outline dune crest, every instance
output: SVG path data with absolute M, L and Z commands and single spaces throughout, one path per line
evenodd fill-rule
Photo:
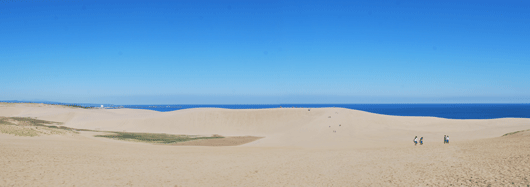
M 0 116 L 13 117 L 28 117 L 57 122 L 70 128 L 115 131 L 200 135 L 218 134 L 228 138 L 203 139 L 179 142 L 180 146 L 118 140 L 93 136 L 103 132 L 82 131 L 74 136 L 52 135 L 31 137 L 0 133 L 0 166 L 0 186 L 320 186 L 504 186 L 508 185 L 527 186 L 530 182 L 526 174 L 530 169 L 530 131 L 522 131 L 530 128 L 530 119 L 455 120 L 427 117 L 410 117 L 388 116 L 341 108 L 287 109 L 236 110 L 203 108 L 166 112 L 126 109 L 81 109 L 68 107 L 27 104 L 5 105 L 0 104 Z M 416 135 L 424 138 L 424 144 L 415 146 L 411 140 Z M 451 144 L 443 144 L 444 134 L 451 135 Z
M 424 137 L 426 143 L 443 141 L 443 135 L 451 135 L 451 141 L 459 141 L 498 137 L 506 133 L 522 130 L 530 129 L 530 119 L 522 118 L 510 118 L 479 120 L 458 120 L 429 117 L 408 117 L 383 115 L 342 108 L 314 108 L 310 110 L 301 108 L 249 109 L 233 109 L 201 108 L 180 110 L 168 112 L 160 112 L 148 110 L 126 109 L 84 109 L 50 105 L 26 104 L 9 104 L 0 107 L 0 116 L 32 117 L 45 120 L 61 122 L 67 127 L 96 130 L 156 133 L 204 135 L 219 134 L 225 136 L 251 136 L 264 138 L 243 146 L 264 147 L 300 147 L 331 148 L 350 147 L 354 148 L 373 147 L 385 147 L 411 143 L 414 136 Z

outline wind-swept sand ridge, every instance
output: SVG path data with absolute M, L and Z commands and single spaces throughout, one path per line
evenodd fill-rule
M 340 108 L 302 109 L 297 108 L 252 110 L 194 109 L 165 112 L 125 109 L 80 109 L 58 106 L 27 104 L 0 104 L 0 116 L 36 117 L 45 120 L 61 122 L 67 127 L 119 131 L 201 135 L 218 134 L 225 136 L 255 136 L 264 138 L 241 146 L 225 147 L 171 146 L 129 142 L 93 137 L 89 132 L 74 136 L 58 136 L 20 137 L 0 133 L 0 186 L 102 186 L 177 186 L 396 186 L 434 186 L 462 185 L 466 186 L 509 185 L 530 186 L 530 178 L 525 174 L 530 172 L 530 130 L 503 137 L 505 133 L 530 129 L 530 119 L 455 120 L 427 117 L 409 117 L 387 116 Z M 415 135 L 425 138 L 424 146 L 413 146 L 412 139 Z M 444 133 L 451 136 L 451 144 L 445 146 L 442 142 Z
M 485 120 L 458 120 L 429 117 L 407 117 L 383 115 L 341 108 L 317 108 L 310 111 L 302 108 L 265 109 L 251 110 L 242 109 L 238 110 L 210 108 L 204 108 L 181 110 L 169 112 L 160 112 L 148 110 L 124 109 L 82 109 L 59 106 L 30 104 L 23 104 L 0 107 L 0 116 L 36 117 L 43 120 L 63 122 L 65 126 L 74 128 L 98 130 L 178 134 L 203 135 L 219 134 L 225 136 L 253 136 L 265 138 L 245 146 L 260 146 L 273 147 L 284 146 L 307 147 L 359 147 L 392 146 L 397 143 L 409 144 L 414 136 L 423 136 L 426 142 L 440 142 L 445 134 L 450 135 L 452 141 L 456 141 L 498 137 L 506 133 L 530 128 L 530 119 L 522 118 L 509 118 Z

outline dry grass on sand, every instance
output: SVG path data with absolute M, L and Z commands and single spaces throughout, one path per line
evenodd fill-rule
M 225 138 L 219 135 L 214 135 L 209 137 L 201 136 L 179 135 L 168 134 L 160 133 L 143 133 L 123 132 L 112 132 L 102 135 L 97 135 L 94 137 L 102 137 L 128 141 L 134 141 L 152 143 L 171 144 L 179 142 L 183 142 L 188 141 L 204 139 L 212 139 Z
M 0 133 L 9 134 L 17 136 L 27 136 L 31 137 L 43 135 L 51 135 L 78 134 L 78 131 L 89 131 L 102 132 L 106 134 L 95 135 L 95 137 L 101 137 L 127 141 L 141 142 L 179 146 L 235 146 L 245 144 L 261 138 L 262 137 L 244 136 L 225 137 L 218 135 L 207 136 L 185 135 L 178 135 L 159 133 L 144 133 L 122 132 L 110 132 L 90 130 L 69 128 L 64 126 L 55 126 L 63 123 L 42 120 L 26 117 L 0 117 Z
M 0 133 L 11 134 L 17 136 L 27 136 L 31 137 L 43 135 L 50 135 L 57 134 L 55 135 L 72 134 L 76 134 L 77 132 L 70 128 L 62 126 L 54 126 L 56 125 L 60 125 L 61 123 L 35 119 L 27 117 L 0 117 Z
M 241 145 L 255 141 L 262 138 L 263 137 L 245 136 L 234 136 L 232 137 L 226 137 L 219 139 L 200 139 L 192 141 L 178 142 L 172 145 L 185 146 L 234 146 Z
M 143 133 L 121 132 L 112 132 L 112 133 L 101 135 L 95 135 L 95 137 L 102 137 L 120 140 L 151 143 L 165 144 L 179 146 L 235 146 L 245 144 L 259 139 L 262 137 L 246 136 L 238 136 L 226 137 L 218 135 L 207 136 L 179 135 L 168 134 L 158 133 Z

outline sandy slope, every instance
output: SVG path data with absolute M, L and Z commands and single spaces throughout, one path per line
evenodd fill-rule
M 52 121 L 63 122 L 68 127 L 106 130 L 184 134 L 218 134 L 228 136 L 259 136 L 263 138 L 251 143 L 234 147 L 220 147 L 168 146 L 118 141 L 94 137 L 86 133 L 75 136 L 18 137 L 0 133 L 0 186 L 22 185 L 39 186 L 93 186 L 97 185 L 114 186 L 266 186 L 404 186 L 489 185 L 530 185 L 530 179 L 525 173 L 530 173 L 530 132 L 525 132 L 505 137 L 499 137 L 506 133 L 530 128 L 530 119 L 460 120 L 454 120 L 426 117 L 405 117 L 387 116 L 340 108 L 298 109 L 231 110 L 223 109 L 192 109 L 161 113 L 155 111 L 126 109 L 112 110 L 88 110 L 56 106 L 28 104 L 0 104 L 0 116 L 29 116 Z M 410 143 L 415 134 L 425 138 L 425 146 L 415 146 Z M 444 134 L 451 135 L 451 145 L 442 144 Z
M 423 136 L 426 142 L 443 142 L 443 135 L 450 135 L 452 141 L 470 140 L 474 139 L 498 137 L 506 133 L 530 128 L 530 119 L 517 118 L 513 119 L 475 120 L 454 120 L 430 117 L 410 117 L 388 116 L 341 108 L 320 108 L 311 110 L 300 108 L 267 109 L 253 110 L 237 110 L 206 108 L 181 110 L 169 112 L 159 112 L 147 110 L 123 109 L 95 109 L 91 110 L 58 106 L 30 104 L 20 104 L 16 105 L 0 107 L 0 116 L 13 116 L 34 117 L 50 121 L 63 122 L 65 126 L 76 128 L 116 131 L 203 135 L 218 134 L 226 136 L 250 136 L 267 137 L 247 145 L 255 147 L 283 147 L 287 146 L 302 147 L 359 147 L 392 146 L 396 144 L 409 144 L 415 136 Z

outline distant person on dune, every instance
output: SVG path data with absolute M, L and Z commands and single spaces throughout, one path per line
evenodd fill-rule
M 449 143 L 449 136 L 446 136 L 446 141 L 448 145 Z
M 413 140 L 415 144 L 416 146 L 418 142 L 417 136 L 415 136 L 414 140 Z
M 448 143 L 447 142 L 447 137 L 448 136 L 444 135 L 444 144 Z
M 421 137 L 420 140 L 420 145 L 423 145 L 423 137 Z

